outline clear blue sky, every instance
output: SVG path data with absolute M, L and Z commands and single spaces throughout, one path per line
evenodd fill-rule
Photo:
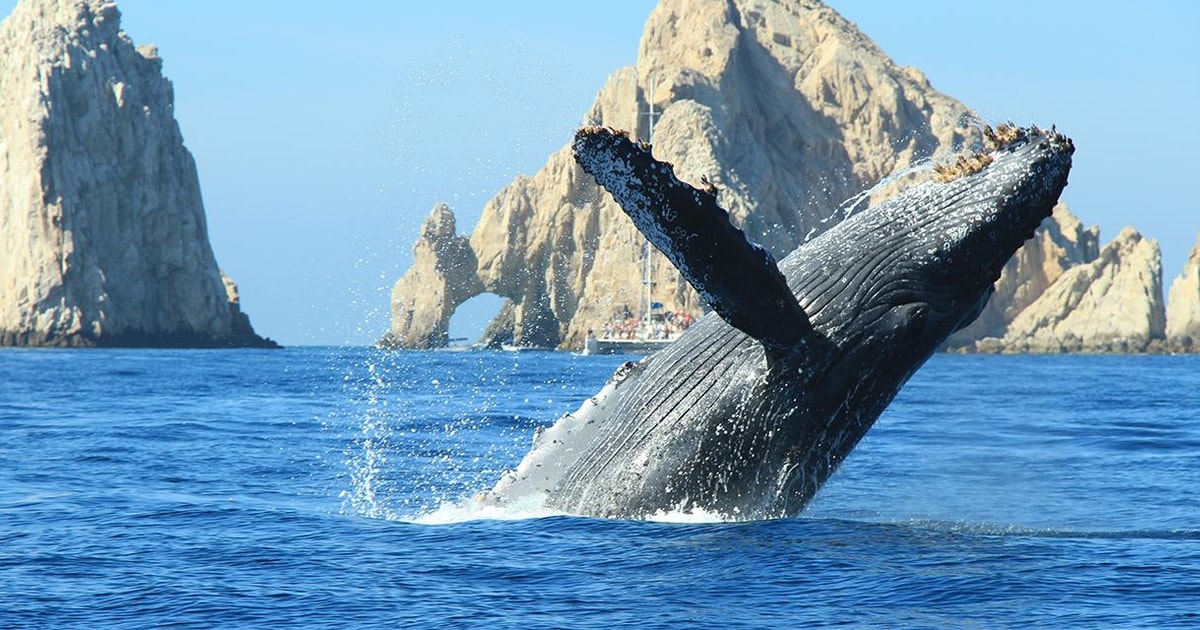
M 569 138 L 609 73 L 635 60 L 642 25 L 655 4 L 652 0 L 608 0 L 602 3 L 543 1 L 429 3 L 353 0 L 336 3 L 297 0 L 207 1 L 120 0 L 124 27 L 136 43 L 156 43 L 176 90 L 176 115 L 199 167 L 212 243 L 222 267 L 240 284 L 244 307 L 260 332 L 287 344 L 370 343 L 386 329 L 389 288 L 408 265 L 419 225 L 437 201 L 449 202 L 460 218 L 459 232 L 470 232 L 488 198 L 519 173 L 532 174 Z M 1105 241 L 1131 223 L 1164 245 L 1165 283 L 1175 278 L 1200 230 L 1200 199 L 1190 158 L 1200 145 L 1200 3 L 1148 1 L 1142 3 L 926 0 L 903 1 L 829 0 L 899 63 L 922 68 L 935 87 L 992 119 L 1057 126 L 1077 140 L 1076 164 L 1065 199 L 1086 223 L 1099 224 Z M 7 14 L 16 1 L 2 0 Z

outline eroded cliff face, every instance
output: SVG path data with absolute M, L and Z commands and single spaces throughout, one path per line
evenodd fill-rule
M 1169 293 L 1166 332 L 1169 342 L 1177 349 L 1187 349 L 1200 352 L 1200 237 L 1191 252 L 1180 275 L 1172 282 Z
M 381 342 L 382 346 L 421 349 L 444 347 L 447 343 L 450 319 L 456 306 L 479 292 L 480 284 L 475 273 L 476 263 L 475 256 L 466 238 L 457 235 L 455 216 L 449 207 L 443 204 L 436 207 L 423 224 L 420 237 L 413 251 L 414 263 L 403 279 L 394 286 L 392 296 L 393 316 L 401 321 L 392 327 L 399 334 L 386 336 Z
M 161 62 L 153 46 L 136 47 L 120 27 L 120 14 L 114 3 L 97 0 L 22 0 L 0 27 L 0 179 L 4 188 L 0 208 L 0 345 L 74 345 L 261 346 L 274 344 L 256 335 L 223 281 L 209 243 L 196 168 L 174 118 L 172 85 L 161 73 Z
M 1125 228 L 1114 240 L 1103 248 L 1095 260 L 1066 270 L 1044 293 L 1013 320 L 1002 339 L 983 339 L 977 346 L 986 351 L 1046 353 L 1069 352 L 1146 352 L 1165 338 L 1166 320 L 1162 291 L 1161 255 L 1157 241 L 1146 239 L 1133 228 Z
M 922 159 L 978 142 L 981 136 L 965 106 L 937 92 L 917 70 L 898 67 L 850 23 L 821 3 L 808 0 L 664 0 L 652 13 L 645 28 L 636 65 L 613 73 L 583 122 L 630 130 L 639 139 L 653 142 L 655 157 L 673 163 L 680 177 L 699 187 L 706 180 L 717 187 L 719 201 L 748 235 L 781 256 L 842 218 L 838 207 L 848 198 Z M 562 149 L 535 176 L 518 178 L 488 203 L 469 241 L 477 260 L 478 289 L 509 298 L 516 342 L 535 346 L 579 346 L 588 329 L 599 330 L 616 315 L 645 301 L 642 281 L 644 240 L 607 194 L 575 165 L 568 148 Z M 653 299 L 667 310 L 697 314 L 702 307 L 695 293 L 660 254 L 652 253 Z M 393 300 L 392 340 L 422 340 L 437 334 L 441 316 L 408 317 L 413 303 Z M 396 284 L 415 287 L 418 263 Z M 454 310 L 460 302 L 430 303 L 429 308 Z

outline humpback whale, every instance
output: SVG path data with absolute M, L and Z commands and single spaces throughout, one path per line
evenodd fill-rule
M 597 395 L 535 436 L 533 447 L 516 469 L 507 472 L 480 500 L 501 504 L 530 500 L 573 515 L 639 519 L 666 512 L 703 512 L 733 521 L 797 515 L 865 434 L 908 379 L 950 335 L 977 317 L 1005 263 L 1050 213 L 1067 182 L 1074 145 L 1057 131 L 1004 125 L 985 129 L 986 147 L 972 155 L 935 169 L 938 176 L 848 217 L 778 262 L 731 223 L 711 188 L 697 189 L 677 179 L 670 165 L 653 158 L 648 145 L 633 142 L 622 132 L 596 127 L 580 128 L 573 141 L 574 158 L 613 197 L 648 240 L 666 255 L 712 309 L 670 346 L 636 363 L 622 365 Z

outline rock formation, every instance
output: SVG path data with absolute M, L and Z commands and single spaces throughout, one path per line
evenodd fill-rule
M 400 319 L 401 325 L 393 327 L 405 336 L 387 337 L 380 344 L 388 347 L 429 348 L 442 347 L 447 344 L 450 319 L 456 306 L 470 297 L 479 293 L 479 282 L 475 274 L 476 262 L 474 254 L 466 238 L 457 236 L 455 216 L 447 205 L 438 205 L 423 224 L 420 237 L 413 250 L 414 263 L 402 280 L 395 285 L 392 295 L 393 316 Z
M 233 282 L 224 282 L 209 245 L 196 168 L 174 118 L 172 85 L 161 73 L 161 61 L 154 46 L 137 47 L 120 28 L 120 15 L 114 3 L 97 0 L 21 0 L 0 27 L 0 179 L 4 190 L 0 207 L 0 345 L 49 345 L 252 346 L 275 345 L 256 335 L 239 307 Z
M 1171 284 L 1168 303 L 1166 333 L 1169 342 L 1176 349 L 1200 350 L 1200 237 L 1191 253 L 1182 272 Z
M 977 143 L 981 137 L 966 107 L 935 91 L 920 71 L 896 66 L 877 46 L 833 10 L 814 0 L 662 0 L 646 24 L 636 65 L 612 74 L 583 122 L 631 130 L 638 138 L 653 142 L 655 157 L 674 163 L 678 175 L 697 186 L 709 181 L 718 191 L 719 201 L 750 236 L 781 256 L 842 217 L 842 201 L 927 157 Z M 699 298 L 656 251 L 649 259 L 656 270 L 649 299 L 642 291 L 643 239 L 607 194 L 602 194 L 563 148 L 535 176 L 518 178 L 487 204 L 469 242 L 477 262 L 475 292 L 491 292 L 507 298 L 517 342 L 530 346 L 579 346 L 587 329 L 600 329 L 617 314 L 652 299 L 671 311 L 700 313 Z M 413 308 L 411 288 L 423 286 L 415 277 L 430 270 L 429 261 L 420 261 L 397 283 L 389 342 L 420 348 L 443 335 L 442 322 L 471 292 L 429 301 L 430 313 Z
M 978 343 L 979 350 L 990 351 L 1047 353 L 1052 352 L 1145 352 L 1165 337 L 1165 309 L 1162 296 L 1161 256 L 1157 241 L 1145 239 L 1133 228 L 1125 228 L 1114 241 L 1103 248 L 1092 262 L 1068 269 L 1044 293 L 1013 320 L 1002 340 L 986 339 Z
M 1005 267 L 1000 278 L 995 285 L 995 293 L 974 323 L 953 335 L 946 345 L 952 349 L 972 349 L 979 339 L 1004 337 L 1010 323 L 1027 307 L 1035 302 L 1067 269 L 1096 260 L 1099 254 L 1099 230 L 1096 226 L 1086 227 L 1062 202 L 1054 208 L 1053 215 L 1045 220 L 1033 236 L 1014 256 Z

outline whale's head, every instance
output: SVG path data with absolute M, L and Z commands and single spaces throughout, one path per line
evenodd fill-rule
M 1005 264 L 1050 213 L 1067 181 L 1074 149 L 1072 141 L 1052 130 L 1005 126 L 987 131 L 988 149 L 936 169 L 937 177 L 851 217 L 798 250 L 784 267 L 804 267 L 789 274 L 804 308 L 817 328 L 839 345 L 871 346 L 863 334 L 884 331 L 877 339 L 884 345 L 905 345 L 904 352 L 932 352 L 952 333 L 973 321 L 987 301 Z

